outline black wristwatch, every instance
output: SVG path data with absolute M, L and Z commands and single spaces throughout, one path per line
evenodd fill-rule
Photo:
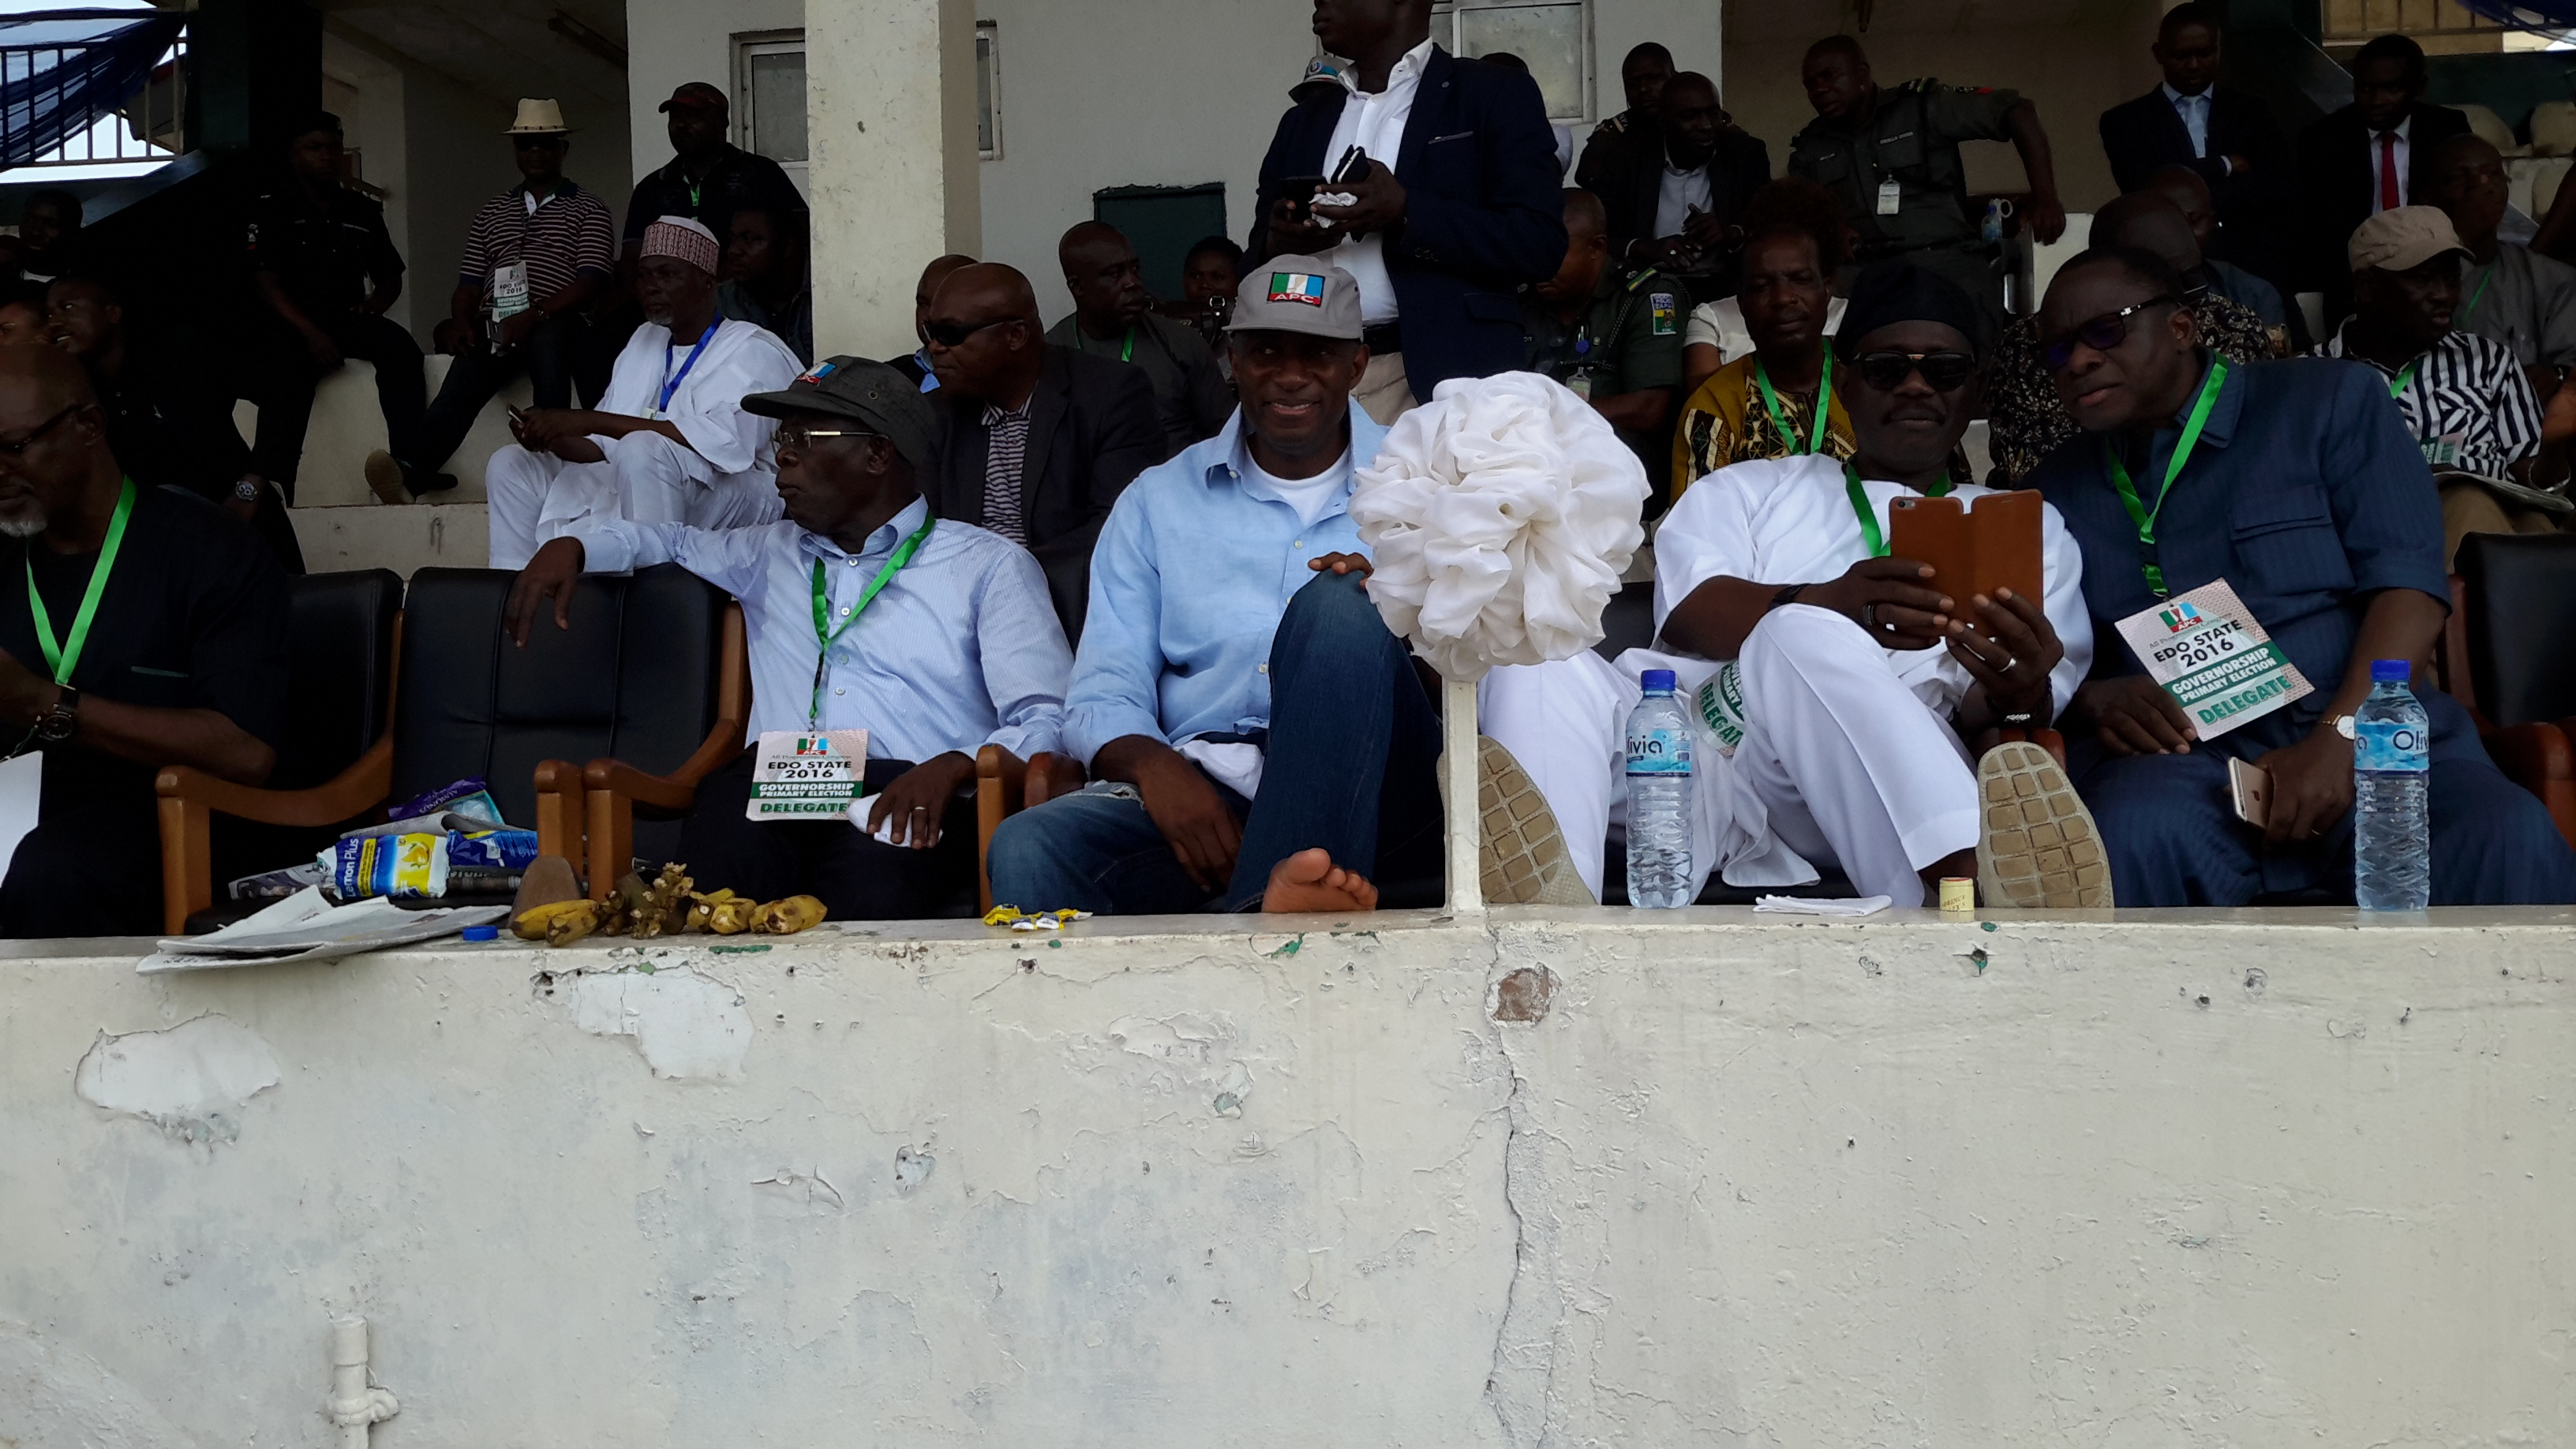
M 1801 593 L 1811 586 L 1805 582 L 1784 587 L 1774 594 L 1768 606 L 1769 609 L 1776 609 L 1795 602 Z
M 32 732 L 36 739 L 49 743 L 59 743 L 69 740 L 76 731 L 79 691 L 66 685 L 59 687 L 58 698 L 51 708 L 36 718 Z

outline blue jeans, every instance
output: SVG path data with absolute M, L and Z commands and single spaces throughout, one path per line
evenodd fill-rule
M 1389 633 L 1356 577 L 1323 573 L 1299 590 L 1282 615 L 1269 660 L 1273 706 L 1258 800 L 1248 802 L 1219 784 L 1218 796 L 1245 824 L 1231 883 L 1215 900 L 1191 882 L 1130 786 L 1097 786 L 1011 817 L 996 832 L 987 861 L 996 900 L 1031 910 L 1070 908 L 1105 914 L 1152 914 L 1257 908 L 1276 864 L 1303 849 L 1321 847 L 1342 865 L 1402 897 L 1437 900 L 1444 836 L 1435 769 L 1442 742 L 1439 720 L 1402 644 Z

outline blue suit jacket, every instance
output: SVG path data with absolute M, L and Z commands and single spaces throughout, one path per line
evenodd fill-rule
M 1452 377 L 1489 375 L 1519 368 L 1524 357 L 1517 287 L 1552 277 L 1564 263 L 1567 247 L 1556 145 L 1539 90 L 1528 76 L 1433 49 L 1392 168 L 1408 195 L 1404 224 L 1385 236 L 1385 260 L 1398 300 L 1409 386 L 1416 397 L 1427 402 L 1437 384 Z M 1332 159 L 1324 155 L 1349 95 L 1338 88 L 1285 114 L 1262 166 L 1252 256 L 1257 260 L 1295 249 L 1287 239 L 1272 245 L 1265 226 L 1285 177 L 1324 175 Z

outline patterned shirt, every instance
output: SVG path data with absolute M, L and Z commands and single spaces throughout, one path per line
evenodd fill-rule
M 1781 417 L 1776 421 L 1754 373 L 1755 359 L 1749 355 L 1719 369 L 1687 401 L 1676 431 L 1671 487 L 1675 501 L 1699 478 L 1737 463 L 1787 457 L 1802 452 L 1813 435 L 1815 399 L 1776 389 Z M 1834 459 L 1848 459 L 1855 449 L 1851 426 L 1838 398 L 1829 403 L 1823 452 Z M 1799 443 L 1794 449 L 1782 438 L 1781 422 Z
M 1025 401 L 1014 411 L 987 404 L 981 418 L 988 432 L 983 527 L 1025 547 L 1027 539 L 1021 496 L 1031 406 Z
M 2035 317 L 2015 320 L 2001 335 L 1988 371 L 1993 484 L 2014 487 L 2052 453 L 2081 431 L 2064 406 L 2042 356 Z M 2193 306 L 2203 346 L 2238 362 L 2270 360 L 2278 354 L 2263 319 L 2243 306 L 2211 292 Z
M 2491 339 L 2455 330 L 2400 369 L 2392 370 L 2346 350 L 2349 319 L 2333 338 L 2311 351 L 2313 356 L 2346 358 L 2366 364 L 2392 383 L 2406 376 L 2405 388 L 2393 394 L 2397 410 L 2429 465 L 2497 477 L 2539 446 L 2542 420 L 2539 405 L 2511 349 Z
M 614 264 L 615 238 L 613 218 L 605 203 L 567 179 L 543 198 L 532 198 L 524 187 L 514 187 L 483 205 L 471 224 L 459 270 L 459 285 L 478 287 L 488 301 L 492 276 L 497 267 L 524 262 L 528 273 L 527 299 L 532 306 L 560 292 L 585 275 L 608 275 Z

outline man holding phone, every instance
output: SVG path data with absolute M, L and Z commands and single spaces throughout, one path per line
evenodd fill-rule
M 1516 287 L 1553 277 L 1565 255 L 1559 163 L 1544 101 L 1529 75 L 1450 55 L 1429 40 L 1431 0 L 1314 0 L 1313 30 L 1327 53 L 1350 60 L 1333 85 L 1312 86 L 1283 118 L 1262 166 L 1252 276 L 1274 255 L 1323 254 L 1358 281 L 1370 363 L 1353 396 L 1373 419 L 1388 424 L 1448 378 L 1486 376 L 1521 366 L 1522 343 Z
M 1622 722 L 1640 696 L 1639 671 L 1669 668 L 1690 691 L 1700 723 L 1693 870 L 1744 888 L 1815 882 L 1819 865 L 1839 865 L 1859 893 L 1919 906 L 1945 877 L 1976 875 L 1988 906 L 2109 906 L 2112 896 L 2101 844 L 2064 774 L 2035 746 L 2011 743 L 1976 757 L 1968 743 L 1995 728 L 2046 728 L 2091 667 L 2094 634 L 2083 604 L 2080 554 L 2052 509 L 2037 510 L 2042 595 L 1961 596 L 1927 564 L 1891 553 L 1905 499 L 1944 496 L 1970 503 L 1994 491 L 1950 481 L 1949 458 L 1977 407 L 1983 312 L 1957 285 L 1910 263 L 1892 261 L 1860 274 L 1834 345 L 1834 374 L 1857 444 L 1849 464 L 1822 452 L 1735 464 L 1700 479 L 1666 515 L 1656 541 L 1658 648 L 1492 672 L 1481 695 L 1483 728 L 1523 762 L 1560 822 L 1579 871 L 1598 889 L 1606 830 L 1624 817 Z M 2004 800 L 2042 804 L 2041 823 L 1987 817 L 1980 803 L 2000 789 Z

